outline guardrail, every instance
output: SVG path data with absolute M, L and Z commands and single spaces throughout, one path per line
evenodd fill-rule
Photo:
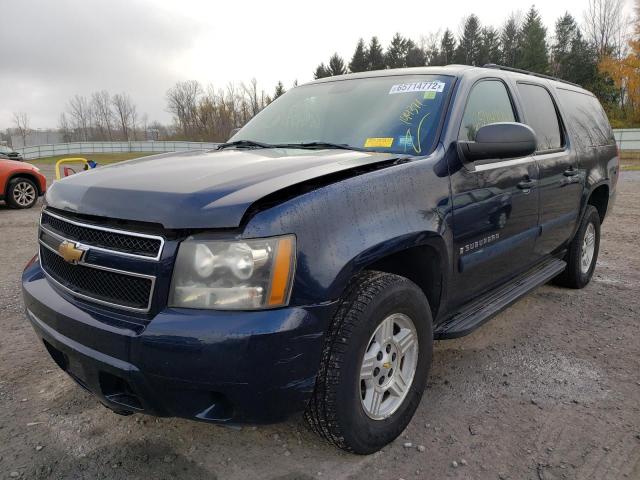
M 79 142 L 43 145 L 20 148 L 15 150 L 22 153 L 23 157 L 28 160 L 59 155 L 67 155 L 74 154 L 128 152 L 155 152 L 159 153 L 166 152 L 194 150 L 205 150 L 214 148 L 219 144 L 210 142 L 168 141 L 131 141 L 127 142 Z

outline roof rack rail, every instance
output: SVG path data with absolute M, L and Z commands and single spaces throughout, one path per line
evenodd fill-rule
M 578 84 L 565 80 L 555 77 L 547 75 L 529 71 L 517 68 L 499 65 L 497 64 L 490 63 L 483 65 L 483 68 L 489 68 L 530 75 L 551 80 L 560 82 L 582 88 L 582 86 Z

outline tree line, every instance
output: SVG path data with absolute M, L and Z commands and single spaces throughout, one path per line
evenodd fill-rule
M 639 67 L 640 42 L 629 41 L 630 25 L 623 15 L 624 0 L 589 0 L 582 24 L 571 14 L 567 12 L 556 20 L 553 31 L 548 32 L 538 10 L 533 6 L 523 15 L 512 12 L 500 27 L 482 25 L 477 15 L 472 14 L 463 19 L 458 35 L 451 30 L 423 35 L 418 41 L 396 33 L 385 50 L 376 35 L 367 42 L 360 37 L 348 63 L 336 52 L 325 62 L 319 64 L 313 73 L 315 79 L 344 74 L 386 69 L 455 64 L 478 66 L 496 64 L 554 76 L 580 85 L 596 94 L 606 108 L 613 123 L 619 125 L 637 124 L 640 120 L 640 98 L 633 89 L 640 91 L 640 81 L 631 80 L 639 75 Z

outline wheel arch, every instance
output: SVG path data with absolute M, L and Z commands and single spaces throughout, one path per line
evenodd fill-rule
M 392 239 L 374 246 L 363 252 L 353 259 L 349 269 L 351 277 L 365 270 L 375 270 L 402 276 L 412 281 L 423 291 L 430 305 L 432 317 L 435 320 L 444 304 L 448 274 L 448 258 L 445 240 L 435 232 L 421 232 Z
M 586 205 L 593 205 L 598 211 L 600 218 L 602 224 L 607 213 L 609 202 L 609 194 L 610 190 L 607 182 L 601 182 L 592 188 L 590 192 L 587 200 Z
M 38 192 L 38 196 L 42 196 L 44 192 L 41 189 L 40 183 L 35 175 L 29 172 L 15 172 L 8 177 L 5 184 L 3 193 L 8 199 L 8 191 L 10 183 L 14 180 L 18 178 L 25 178 L 31 180 L 35 184 L 37 192 Z

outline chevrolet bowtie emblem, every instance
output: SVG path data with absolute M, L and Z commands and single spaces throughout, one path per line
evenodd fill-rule
M 383 365 L 383 366 L 385 369 L 389 369 L 391 368 L 392 364 L 391 362 L 385 362 Z
M 77 263 L 81 260 L 84 253 L 84 249 L 78 248 L 74 243 L 64 240 L 58 247 L 58 252 L 65 261 L 69 263 Z

